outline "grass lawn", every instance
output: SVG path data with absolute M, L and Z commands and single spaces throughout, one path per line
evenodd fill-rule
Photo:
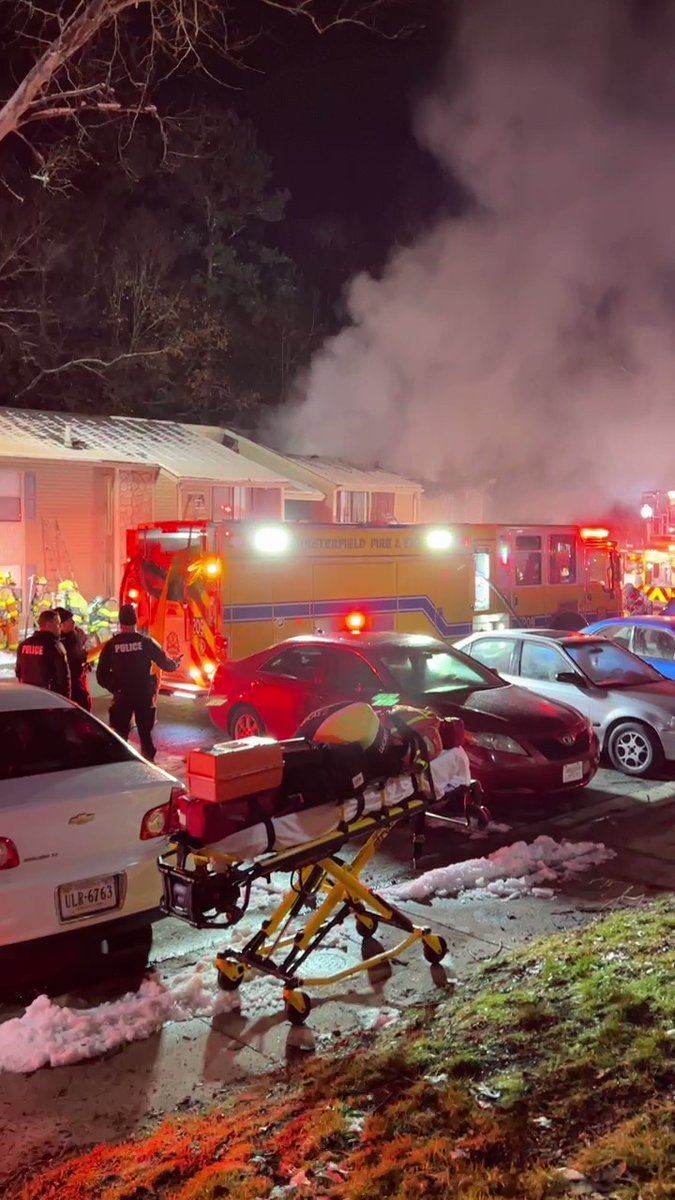
M 347 1200 L 414 1200 L 457 1196 L 465 1200 L 543 1200 L 550 1197 L 582 1195 L 627 1200 L 675 1199 L 675 900 L 667 899 L 609 916 L 583 930 L 538 941 L 483 968 L 453 996 L 443 998 L 435 1007 L 411 1011 L 408 1019 L 329 1058 L 314 1059 L 290 1080 L 279 1076 L 256 1081 L 202 1116 L 169 1118 L 151 1137 L 104 1146 L 39 1173 L 18 1194 L 25 1200 L 249 1200 L 261 1197 L 343 1197 Z

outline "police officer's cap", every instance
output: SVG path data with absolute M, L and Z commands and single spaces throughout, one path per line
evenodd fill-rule
M 137 615 L 134 606 L 130 604 L 125 604 L 120 607 L 119 614 L 119 624 L 123 626 L 135 626 L 137 623 Z

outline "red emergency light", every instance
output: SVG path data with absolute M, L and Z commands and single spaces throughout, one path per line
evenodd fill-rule
M 609 536 L 609 530 L 604 528 L 586 527 L 580 528 L 580 536 L 582 540 L 606 540 Z
M 135 600 L 139 598 L 139 591 L 136 587 L 132 587 L 128 589 L 127 595 L 129 600 L 131 601 Z
M 352 634 L 357 635 L 361 633 L 365 629 L 366 623 L 366 617 L 364 613 L 359 611 L 355 611 L 348 614 L 345 619 L 345 623 L 346 627 Z

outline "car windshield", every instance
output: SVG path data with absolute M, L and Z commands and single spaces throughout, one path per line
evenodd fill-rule
M 378 660 L 392 676 L 402 691 L 417 694 L 429 694 L 461 689 L 479 690 L 507 685 L 497 675 L 457 651 L 404 646 L 386 646 L 377 651 Z
M 600 686 L 610 686 L 614 687 L 646 685 L 664 679 L 658 672 L 616 642 L 590 641 L 576 645 L 568 644 L 565 648 L 568 655 L 592 682 Z
M 0 759 L 0 780 L 9 780 L 72 770 L 79 770 L 133 760 L 135 756 L 127 746 L 81 709 L 59 708 L 0 712 L 0 744 L 4 747 Z

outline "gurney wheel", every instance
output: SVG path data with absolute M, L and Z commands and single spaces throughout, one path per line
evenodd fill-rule
M 367 913 L 359 913 L 356 917 L 356 932 L 363 940 L 373 937 L 377 930 L 379 925 L 379 921 L 378 917 Z
M 304 1024 L 311 1011 L 311 1002 L 310 998 L 306 993 L 298 991 L 284 990 L 285 1012 L 286 1019 L 295 1026 L 299 1026 Z
M 448 951 L 448 945 L 444 938 L 434 934 L 426 934 L 423 939 L 423 950 L 425 958 L 428 962 L 435 965 L 440 963 L 446 955 Z
M 217 981 L 220 989 L 227 992 L 237 990 L 244 978 L 245 973 L 245 969 L 242 964 L 234 960 L 230 960 L 225 958 L 219 958 L 216 960 L 217 974 Z

